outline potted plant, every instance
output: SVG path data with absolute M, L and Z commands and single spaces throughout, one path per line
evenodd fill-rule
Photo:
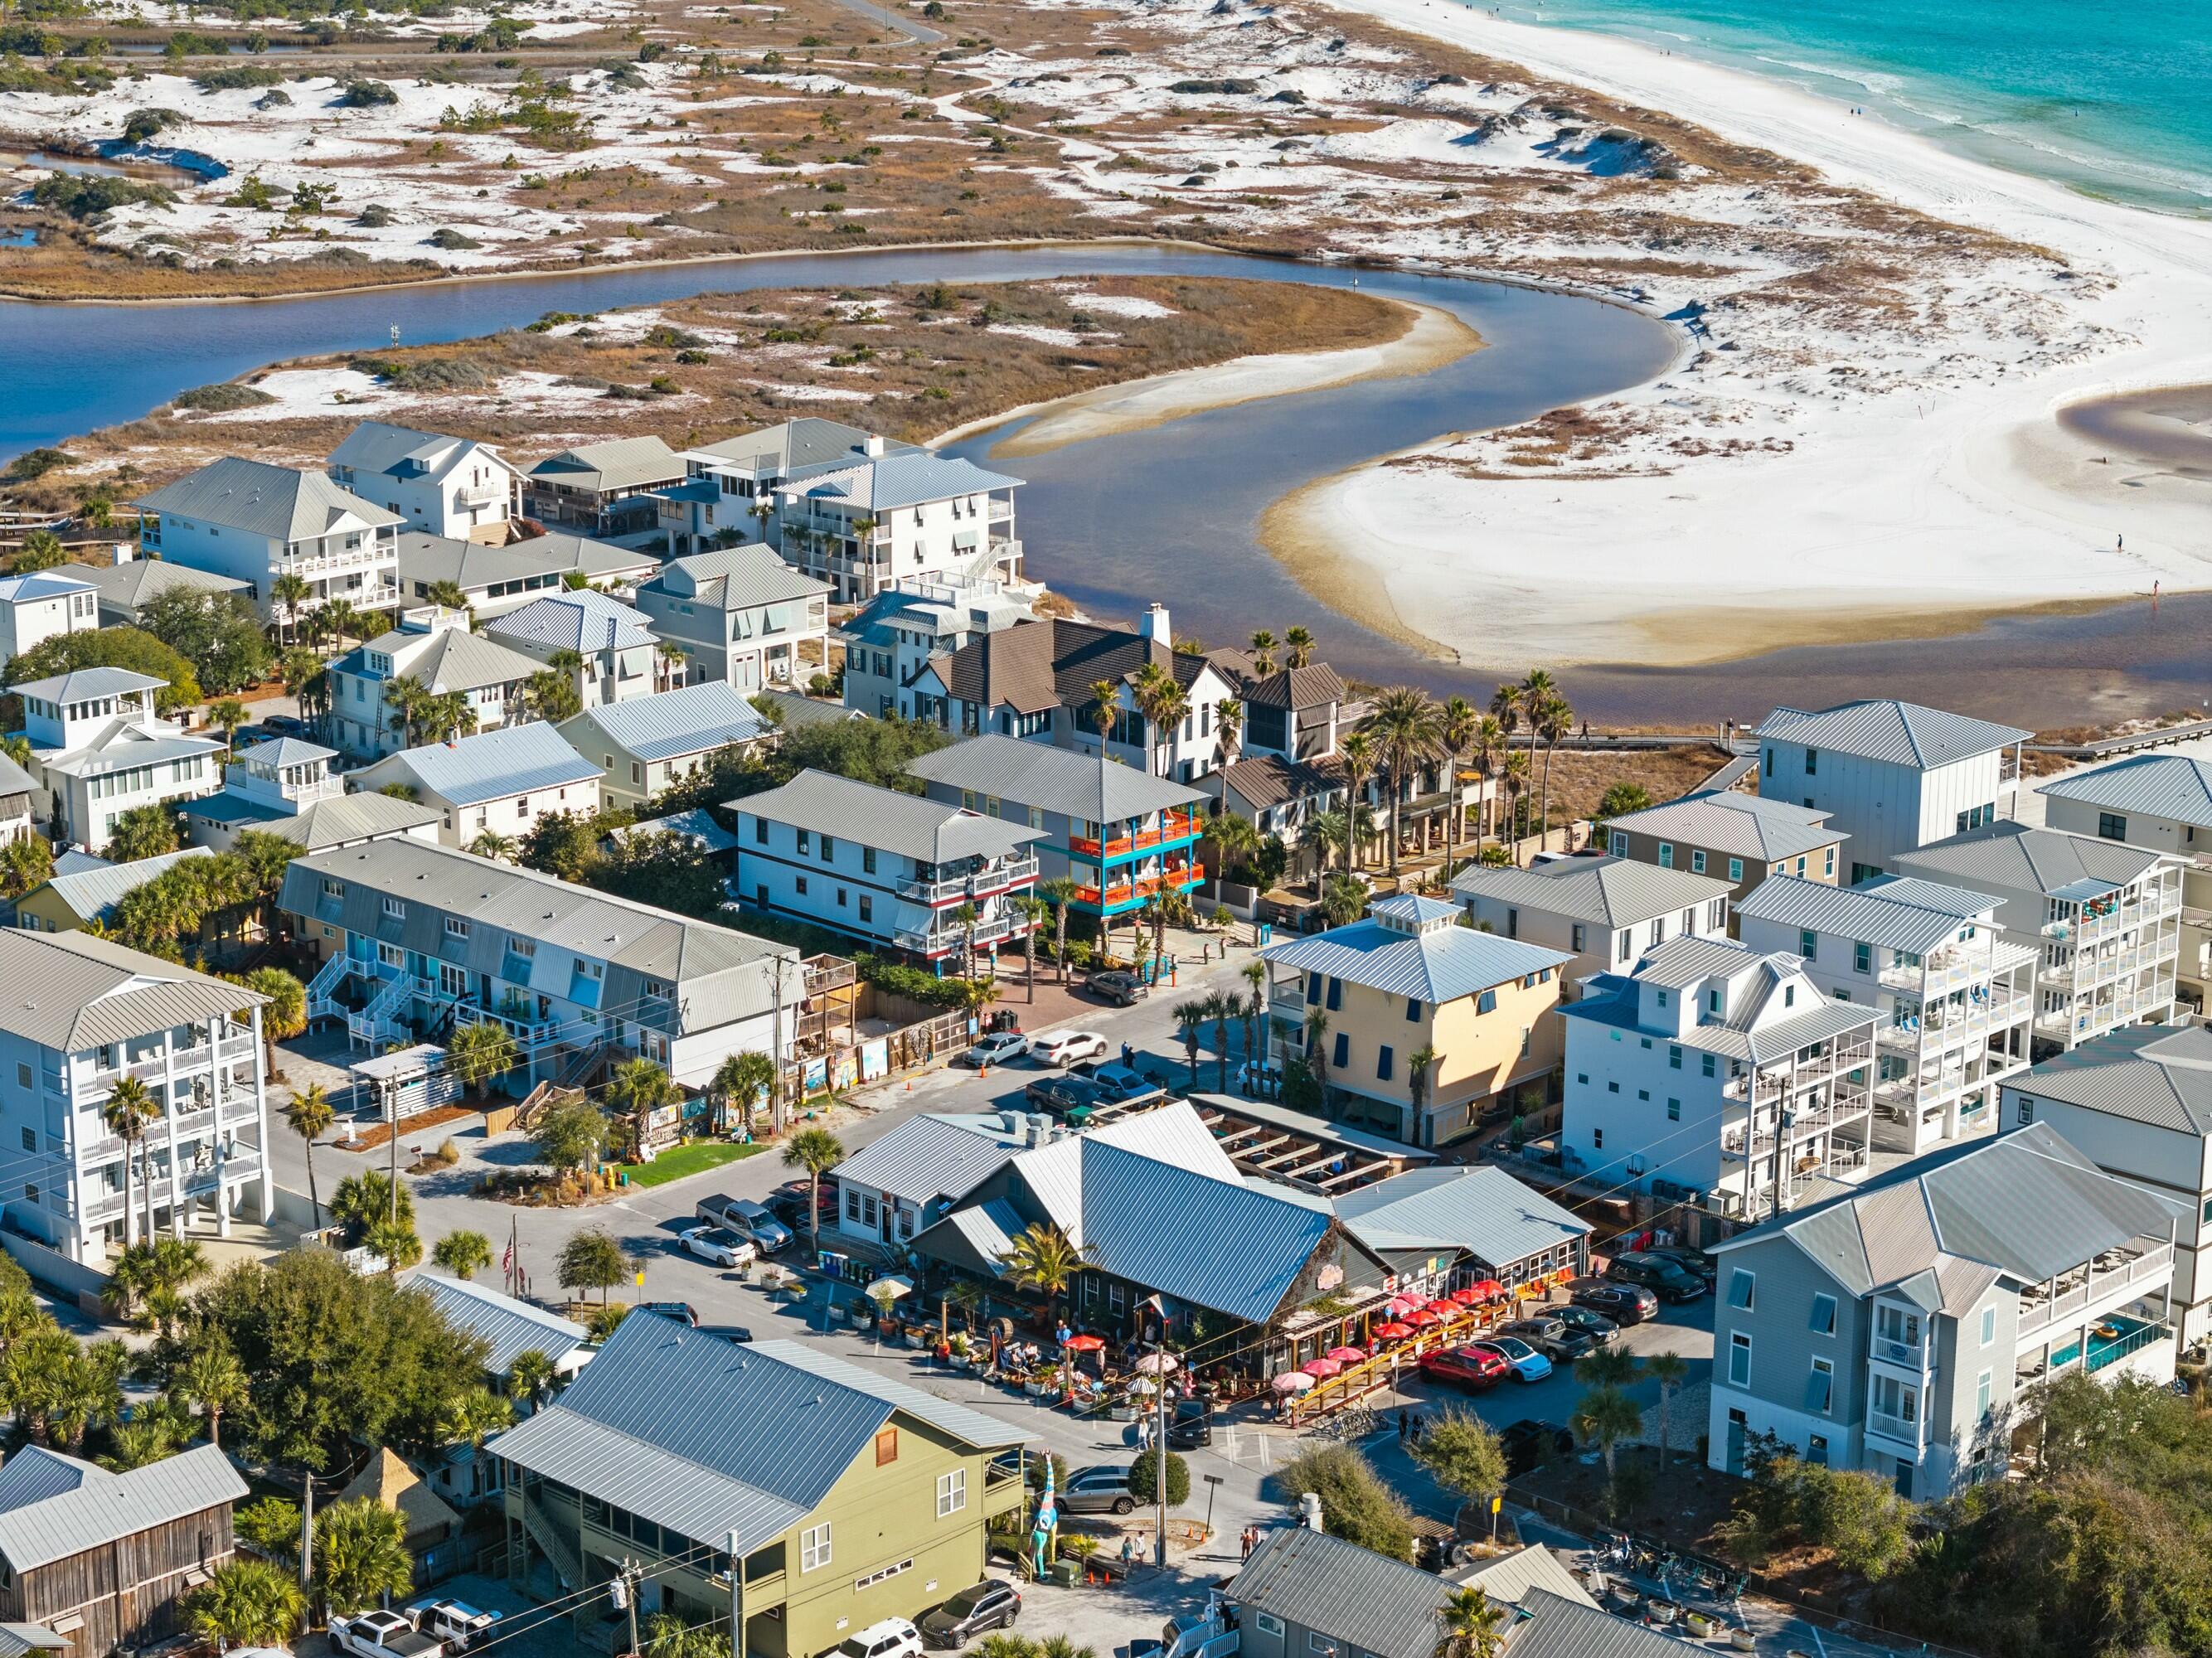
M 1715 1632 L 1717 1626 L 1715 1619 L 1705 1612 L 1693 1609 L 1687 1612 L 1685 1621 L 1688 1632 L 1692 1637 L 1701 1640 L 1710 1638 Z
M 1048 1398 L 1059 1392 L 1060 1371 L 1058 1365 L 1047 1365 L 1034 1372 L 1024 1385 L 1024 1391 L 1031 1398 Z

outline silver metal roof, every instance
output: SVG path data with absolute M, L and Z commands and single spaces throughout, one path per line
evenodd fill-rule
M 1670 916 L 1734 891 L 1727 881 L 1622 858 L 1565 858 L 1526 869 L 1475 867 L 1463 872 L 1453 881 L 1451 890 L 1463 900 L 1480 898 L 1619 928 L 1638 925 L 1658 916 Z
M 273 835 L 313 853 L 365 841 L 403 835 L 410 829 L 441 823 L 443 816 L 438 808 L 375 793 L 344 795 L 312 803 L 295 814 L 285 814 L 239 795 L 220 793 L 185 803 L 186 818 Z
M 1932 882 L 1966 885 L 1986 891 L 2006 891 L 2059 896 L 2084 880 L 2099 884 L 2093 895 L 2129 884 L 2169 860 L 2157 853 L 2118 842 L 2003 820 L 1895 856 L 1892 861 L 1900 873 L 1923 878 Z
M 2008 747 L 2031 738 L 2033 732 L 1892 699 L 1856 701 L 1813 713 L 1784 707 L 1775 709 L 1752 735 L 1925 770 Z
M 799 692 L 771 689 L 752 693 L 752 700 L 757 703 L 764 701 L 775 709 L 780 728 L 792 730 L 816 725 L 844 723 L 867 717 L 860 710 L 814 698 Z
M 472 594 L 509 583 L 544 579 L 549 591 L 558 590 L 562 578 L 573 570 L 598 580 L 651 571 L 658 562 L 651 554 L 574 535 L 550 535 L 496 547 L 408 530 L 398 536 L 398 575 L 403 588 L 450 580 Z
M 91 584 L 79 578 L 72 568 L 64 567 L 0 578 L 0 604 L 49 599 L 93 590 Z
M 1769 877 L 1737 906 L 1737 915 L 1747 922 L 1765 922 L 1923 955 L 1958 936 L 1972 918 L 1989 925 L 1997 901 L 1986 894 L 1920 881 L 1889 883 L 1846 890 L 1790 876 Z
M 355 786 L 366 792 L 394 781 L 415 781 L 424 792 L 453 805 L 463 806 L 577 783 L 597 781 L 605 774 L 579 754 L 556 727 L 538 721 L 464 737 L 453 743 L 422 746 L 388 756 L 354 775 Z
M 761 818 L 852 841 L 925 863 L 940 865 L 975 857 L 1001 857 L 1045 837 L 1043 831 L 920 796 L 882 788 L 810 768 L 781 787 L 725 804 L 742 817 Z M 740 856 L 747 850 L 746 830 L 740 827 Z
M 757 741 L 774 730 L 738 689 L 723 680 L 713 680 L 588 709 L 558 727 L 571 744 L 585 752 L 610 743 L 619 754 L 650 762 L 702 753 L 736 744 Z
M 544 667 L 544 662 L 457 626 L 448 626 L 427 633 L 392 630 L 348 653 L 337 665 L 337 671 L 375 681 L 386 677 L 371 669 L 367 659 L 372 652 L 392 658 L 394 676 L 415 679 L 434 693 L 475 690 L 495 685 L 509 685 L 524 682 Z
M 908 764 L 908 772 L 915 777 L 1088 821 L 1110 823 L 1206 799 L 1203 790 L 1156 777 L 1114 761 L 1000 734 L 981 735 L 921 756 Z
M 1779 800 L 1709 788 L 1664 804 L 1608 819 L 1604 827 L 1649 835 L 1753 861 L 1771 863 L 1835 845 L 1849 838 L 1844 831 L 1826 826 L 1827 812 Z M 1756 760 L 1747 756 L 1741 763 L 1755 766 Z
M 536 1351 L 556 1363 L 589 1341 L 589 1333 L 583 1326 L 491 1287 L 417 1270 L 401 1276 L 401 1284 L 425 1293 L 450 1327 L 464 1334 L 482 1337 L 489 1346 L 485 1367 L 491 1376 L 505 1378 L 521 1353 Z
M 818 416 L 802 416 L 684 452 L 702 459 L 769 467 L 781 471 L 832 462 L 849 464 L 866 458 L 866 447 L 872 434 L 864 429 Z M 883 441 L 886 453 L 913 452 L 917 446 L 889 438 Z
M 2212 762 L 2182 754 L 2148 754 L 2131 756 L 2099 769 L 2068 775 L 2041 786 L 2037 792 L 2052 798 L 2082 801 L 2117 811 L 2169 820 L 2186 825 L 2212 826 Z
M 283 767 L 312 763 L 337 758 L 337 750 L 289 736 L 270 738 L 238 750 L 234 757 L 270 766 Z
M 112 864 L 102 869 L 52 878 L 45 885 L 82 920 L 112 920 L 115 906 L 125 896 L 187 859 L 212 856 L 211 848 L 194 847 L 129 863 Z
M 1261 1610 L 1333 1642 L 1334 1651 L 1362 1651 L 1380 1658 L 1433 1658 L 1439 1643 L 1439 1613 L 1457 1586 L 1418 1567 L 1325 1533 L 1295 1526 L 1268 1530 L 1224 1592 L 1224 1598 L 1245 1613 Z
M 721 853 L 736 848 L 738 838 L 722 828 L 705 808 L 696 808 L 657 818 L 644 820 L 610 830 L 610 839 L 624 842 L 634 837 L 661 834 L 673 835 L 693 843 L 699 850 L 710 853 Z
M 330 465 L 362 471 L 410 477 L 437 469 L 469 449 L 480 447 L 497 459 L 497 450 L 472 440 L 374 421 L 360 422 L 330 454 Z
M 684 463 L 659 436 L 648 436 L 603 440 L 566 449 L 539 462 L 527 470 L 529 477 L 544 482 L 603 491 L 680 482 L 685 473 Z
M 777 493 L 811 501 L 837 501 L 874 513 L 1020 486 L 1022 479 L 987 471 L 963 459 L 948 458 L 927 452 L 909 452 L 858 461 L 833 461 L 817 467 L 795 467 L 790 481 L 777 487 Z
M 629 649 L 654 644 L 655 637 L 643 612 L 589 588 L 548 594 L 483 623 L 486 634 L 495 638 L 523 641 L 556 649 L 574 649 L 587 656 L 600 651 Z
M 1510 1658 L 1682 1658 L 1686 1643 L 1644 1625 L 1630 1623 L 1606 1610 L 1559 1595 L 1539 1585 L 1530 1585 L 1516 1604 L 1520 1617 L 1511 1635 Z
M 1518 1604 L 1530 1589 L 1541 1589 L 1561 1599 L 1595 1608 L 1598 1603 L 1588 1594 L 1568 1566 L 1546 1546 L 1531 1543 L 1511 1554 L 1498 1557 L 1454 1574 L 1461 1585 L 1480 1588 L 1491 1600 Z
M 80 932 L 57 934 L 0 928 L 0 1029 L 61 1054 L 73 1054 L 129 1038 L 152 1035 L 185 1023 L 231 1017 L 267 1000 L 256 993 Z
M 832 592 L 829 585 L 799 572 L 764 544 L 752 543 L 672 559 L 641 591 L 657 591 L 677 599 L 709 605 L 724 612 L 820 597 Z
M 0 1558 L 20 1574 L 246 1497 L 249 1489 L 220 1448 L 201 1445 L 122 1474 L 34 1445 L 18 1452 L 0 1468 Z
M 1589 1235 L 1589 1224 L 1496 1167 L 1435 1166 L 1413 1169 L 1336 1197 L 1335 1211 L 1348 1230 L 1376 1252 L 1427 1248 L 1449 1254 L 1465 1249 L 1497 1269 Z
M 91 777 L 146 765 L 216 753 L 224 746 L 217 740 L 183 736 L 175 726 L 158 722 L 152 731 L 122 716 L 112 720 L 88 745 L 64 754 L 46 750 L 40 754 L 40 762 L 47 774 L 79 777 Z
M 2042 1062 L 2006 1084 L 2030 1099 L 2060 1101 L 2191 1136 L 2212 1137 L 2212 1026 L 2136 1026 L 2113 1031 Z
M 106 666 L 81 669 L 30 682 L 12 684 L 8 688 L 15 694 L 37 697 L 64 706 L 96 698 L 123 695 L 137 691 L 166 688 L 167 681 L 121 668 Z
M 1568 954 L 1457 925 L 1413 934 L 1371 919 L 1266 948 L 1261 954 L 1267 961 L 1431 1004 L 1446 1003 L 1532 975 L 1554 970 L 1575 958 Z
M 98 589 L 103 606 L 135 614 L 140 606 L 161 594 L 177 589 L 210 592 L 249 593 L 250 584 L 236 579 L 176 563 L 139 556 L 119 565 L 72 567 L 72 572 Z
M 320 471 L 309 472 L 237 457 L 223 457 L 134 502 L 147 511 L 222 526 L 286 543 L 318 538 L 349 526 L 373 529 L 403 523 L 403 518 L 340 487 Z
M 733 1531 L 742 1554 L 781 1534 L 817 1507 L 895 1414 L 903 1412 L 961 1442 L 986 1448 L 1020 1443 L 1030 1436 L 982 1414 L 854 1366 L 813 1347 L 785 1340 L 743 1345 L 651 1315 L 626 1320 L 594 1360 L 556 1401 L 489 1443 L 491 1455 L 576 1488 L 708 1547 L 723 1548 Z
M 882 1134 L 836 1167 L 831 1176 L 842 1184 L 884 1193 L 920 1207 L 941 1198 L 959 1199 L 1004 1165 L 1020 1144 L 1012 1138 L 927 1114 L 912 1119 Z

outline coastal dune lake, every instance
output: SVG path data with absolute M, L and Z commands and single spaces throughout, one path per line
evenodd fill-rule
M 0 456 L 141 416 L 183 392 L 283 358 L 388 347 L 463 338 L 519 325 L 552 310 L 594 311 L 760 288 L 938 281 L 984 282 L 1115 273 L 1241 276 L 1349 287 L 1447 309 L 1481 335 L 1486 349 L 1428 371 L 1249 402 L 1024 457 L 1007 468 L 1029 481 L 1017 504 L 1030 573 L 1097 614 L 1128 616 L 1156 599 L 1170 606 L 1176 631 L 1224 643 L 1304 620 L 1340 670 L 1373 682 L 1409 681 L 1483 701 L 1497 672 L 1472 649 L 1457 663 L 1423 656 L 1327 610 L 1259 546 L 1255 527 L 1268 505 L 1317 477 L 1455 432 L 1501 425 L 1651 380 L 1676 359 L 1679 334 L 1632 308 L 1504 282 L 1288 263 L 1167 246 L 1083 245 L 1052 248 L 890 251 L 727 261 L 555 276 L 433 284 L 279 301 L 129 306 L 0 303 Z M 1956 638 L 1806 647 L 1682 670 L 1575 665 L 1563 676 L 1577 708 L 1598 722 L 1696 724 L 1755 718 L 1778 701 L 1810 706 L 1879 691 L 2035 726 L 2195 704 L 2204 693 L 2212 598 L 2191 597 L 1996 620 Z M 1018 420 L 948 446 L 984 465 Z M 1532 585 L 1574 583 L 1569 568 L 1529 572 Z M 1696 572 L 1684 571 L 1684 602 L 1695 599 Z M 1788 525 L 1776 525 L 1777 557 L 1786 556 Z

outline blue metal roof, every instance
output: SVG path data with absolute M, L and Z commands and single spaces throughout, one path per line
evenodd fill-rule
M 735 687 L 721 680 L 710 682 L 593 708 L 563 724 L 564 729 L 577 732 L 580 740 L 590 730 L 600 732 L 623 751 L 640 760 L 653 762 L 758 739 L 774 729 Z
M 424 789 L 455 805 L 467 805 L 532 791 L 599 779 L 605 773 L 581 757 L 553 726 L 532 723 L 464 738 L 455 742 L 408 750 L 368 769 L 365 779 L 392 768 L 411 773 Z
M 842 501 L 877 512 L 1020 486 L 1023 480 L 983 470 L 968 460 L 918 452 L 885 456 L 858 464 L 834 463 L 794 471 L 793 483 L 780 489 L 779 493 L 795 493 L 805 497 Z
M 1261 953 L 1267 961 L 1328 975 L 1347 982 L 1434 1004 L 1448 1002 L 1529 975 L 1557 969 L 1574 958 L 1561 952 L 1462 926 L 1440 927 L 1416 934 L 1371 920 L 1267 948 Z
M 50 569 L 0 580 L 0 604 L 58 598 L 78 592 L 96 591 L 92 583 L 61 571 Z

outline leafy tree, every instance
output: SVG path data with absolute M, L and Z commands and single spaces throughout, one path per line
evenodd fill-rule
M 363 1242 L 371 1226 L 392 1218 L 412 1228 L 415 1218 L 412 1193 L 403 1181 L 395 1189 L 392 1177 L 382 1171 L 365 1170 L 342 1180 L 330 1206 L 333 1220 L 348 1229 L 349 1242 Z
M 842 1143 L 828 1129 L 815 1127 L 802 1130 L 786 1141 L 781 1156 L 785 1167 L 804 1169 L 809 1179 L 810 1226 L 811 1243 L 818 1254 L 820 1219 L 818 1193 L 820 1177 L 843 1160 L 846 1154 Z
M 140 627 L 191 662 L 202 688 L 219 696 L 267 678 L 275 656 L 253 605 L 241 594 L 179 588 L 155 596 L 140 608 Z
M 1399 1560 L 1409 1560 L 1413 1537 L 1412 1512 L 1354 1448 L 1325 1443 L 1303 1451 L 1275 1471 L 1274 1482 L 1287 1501 L 1295 1502 L 1299 1495 L 1311 1491 L 1320 1497 L 1325 1532 Z
M 293 1576 L 264 1561 L 236 1558 L 216 1570 L 204 1583 L 187 1593 L 179 1606 L 191 1632 L 223 1648 L 246 1645 L 267 1647 L 286 1643 L 301 1628 L 306 1612 L 306 1596 Z
M 608 1291 L 627 1279 L 633 1268 L 617 1241 L 603 1227 L 591 1227 L 572 1235 L 562 1249 L 557 1264 L 557 1279 L 562 1288 L 574 1290 L 600 1289 L 603 1304 L 606 1303 Z
M 607 1121 L 600 1112 L 581 1098 L 554 1103 L 541 1118 L 532 1142 L 540 1157 L 560 1173 L 579 1170 L 592 1161 L 608 1140 Z
M 489 1268 L 494 1258 L 489 1240 L 480 1232 L 463 1230 L 441 1237 L 432 1250 L 432 1260 L 441 1270 L 465 1282 L 472 1279 L 475 1272 Z
M 319 1469 L 351 1458 L 361 1444 L 386 1444 L 426 1451 L 435 1447 L 451 1400 L 483 1375 L 489 1350 L 483 1339 L 454 1332 L 421 1291 L 400 1287 L 386 1276 L 358 1276 L 331 1250 L 306 1249 L 283 1254 L 267 1264 L 235 1265 L 195 1298 L 191 1314 L 192 1340 L 219 1339 L 234 1353 L 248 1380 L 245 1400 L 228 1414 L 241 1450 L 262 1459 Z
M 19 899 L 52 878 L 53 864 L 51 845 L 40 835 L 32 835 L 0 845 L 0 896 L 10 899 Z
M 598 844 L 599 837 L 593 817 L 585 813 L 559 812 L 538 817 L 524 840 L 519 856 L 523 865 L 574 884 L 585 881 L 601 856 Z
M 238 1507 L 234 1515 L 234 1527 L 238 1537 L 267 1557 L 281 1562 L 296 1559 L 302 1530 L 302 1513 L 299 1503 L 272 1495 Z
M 1648 809 L 1654 803 L 1649 791 L 1640 784 L 1620 780 L 1609 786 L 1602 797 L 1594 817 L 1600 823 Z
M 151 802 L 126 809 L 114 818 L 109 841 L 101 854 L 112 863 L 130 863 L 179 850 L 177 813 L 173 807 L 163 802 Z
M 726 900 L 724 866 L 690 837 L 664 832 L 622 835 L 589 868 L 586 878 L 599 889 L 680 914 L 714 917 Z
M 513 1071 L 521 1060 L 520 1048 L 505 1026 L 493 1020 L 485 1019 L 459 1026 L 447 1041 L 447 1057 L 454 1073 L 470 1093 L 480 1095 L 489 1084 Z
M 319 1229 L 321 1211 L 313 1162 L 313 1150 L 315 1140 L 331 1127 L 335 1114 L 323 1085 L 318 1084 L 295 1093 L 282 1111 L 288 1127 L 303 1139 L 311 1199 L 311 1219 L 315 1228 Z
M 110 666 L 123 668 L 164 680 L 165 687 L 155 694 L 156 711 L 165 715 L 198 704 L 204 699 L 193 667 L 185 658 L 152 634 L 134 627 L 113 626 L 53 636 L 11 659 L 7 667 L 7 682 L 12 685 L 88 667 Z
M 404 1521 L 399 1513 L 364 1497 L 334 1504 L 318 1512 L 313 1528 L 313 1580 L 318 1597 L 334 1612 L 352 1612 L 412 1592 L 412 1561 L 404 1544 Z
M 1128 1489 L 1142 1503 L 1154 1503 L 1157 1497 L 1157 1448 L 1146 1449 L 1133 1461 L 1129 1471 Z M 1167 1454 L 1165 1479 L 1167 1501 L 1170 1507 L 1179 1506 L 1188 1500 L 1191 1481 L 1184 1458 L 1171 1451 Z
M 817 723 L 786 734 L 780 742 L 772 763 L 778 784 L 809 768 L 833 773 L 879 786 L 921 794 L 923 786 L 906 771 L 911 762 L 950 744 L 950 737 L 928 722 L 892 718 Z
M 1502 1491 L 1508 1478 L 1507 1461 L 1497 1436 L 1477 1415 L 1465 1410 L 1449 1409 L 1433 1419 L 1411 1448 L 1413 1456 L 1441 1485 L 1461 1497 L 1463 1503 L 1476 1503 Z
M 1599 1385 L 1583 1395 L 1569 1421 L 1569 1425 L 1583 1443 L 1596 1443 L 1603 1457 L 1609 1483 L 1608 1503 L 1618 1508 L 1616 1455 L 1619 1443 L 1640 1430 L 1642 1414 L 1633 1400 L 1612 1385 Z

